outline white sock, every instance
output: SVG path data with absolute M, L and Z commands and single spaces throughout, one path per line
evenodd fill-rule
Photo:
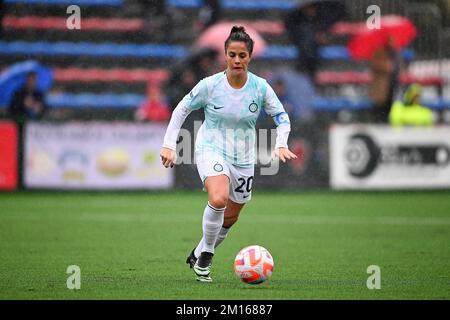
M 196 258 L 200 258 L 199 257 L 203 249 L 203 236 L 200 240 L 200 241 L 194 251 L 194 255 Z
M 222 227 L 219 232 L 218 236 L 215 243 L 215 248 L 220 245 L 227 236 L 228 232 L 230 228 L 226 228 L 222 226 Z
M 203 218 L 203 236 L 202 240 L 203 242 L 203 246 L 200 252 L 205 252 L 203 251 L 214 253 L 214 248 L 218 235 L 223 224 L 225 207 L 223 208 L 214 208 L 209 202 L 205 208 Z
M 217 248 L 223 241 L 227 236 L 228 232 L 230 229 L 230 227 L 226 228 L 222 226 L 220 230 L 215 243 L 214 248 Z M 203 250 L 203 238 L 202 238 L 196 248 L 194 252 L 195 257 L 198 258 Z

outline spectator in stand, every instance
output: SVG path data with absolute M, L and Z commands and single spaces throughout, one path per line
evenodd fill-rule
M 14 93 L 9 109 L 10 116 L 18 123 L 22 124 L 28 120 L 38 120 L 42 118 L 46 110 L 46 104 L 45 106 L 44 96 L 42 92 L 38 91 L 37 86 L 37 76 L 34 72 L 30 72 L 27 76 L 26 80 L 25 85 Z
M 299 53 L 296 65 L 296 69 L 301 72 L 306 73 L 313 82 L 317 70 L 319 69 L 320 57 L 319 50 L 320 46 L 324 44 L 324 35 L 319 26 L 319 22 L 317 14 L 317 8 L 315 3 L 311 3 L 304 6 L 300 9 L 296 8 L 289 12 L 284 20 L 285 27 L 287 31 L 290 40 L 298 49 Z
M 147 98 L 137 110 L 135 114 L 136 120 L 141 121 L 163 122 L 169 120 L 170 116 L 170 110 L 168 104 L 159 87 L 155 85 L 149 83 L 147 89 Z
M 374 52 L 369 64 L 373 78 L 369 88 L 369 95 L 373 103 L 373 120 L 378 123 L 388 123 L 389 112 L 393 102 L 394 96 L 399 84 L 399 77 L 401 65 L 401 56 L 398 50 L 393 47 L 392 37 L 387 42 L 386 46 Z
M 146 37 L 148 41 L 161 42 L 168 43 L 172 42 L 173 34 L 172 32 L 173 28 L 173 18 L 171 13 L 167 8 L 166 0 L 139 0 L 142 10 L 145 27 L 145 31 Z
M 294 103 L 290 101 L 289 97 L 287 94 L 287 89 L 285 84 L 283 80 L 282 79 L 278 79 L 273 83 L 273 88 L 280 101 L 283 105 L 290 118 L 295 118 L 297 113 L 294 106 Z
M 217 60 L 218 52 L 212 49 L 208 48 L 196 49 L 200 51 L 195 53 L 193 59 L 191 59 L 190 63 L 195 73 L 195 75 L 198 81 L 219 71 L 218 68 L 218 62 Z
M 25 125 L 28 120 L 41 120 L 47 109 L 45 103 L 44 94 L 37 89 L 37 73 L 31 72 L 27 74 L 25 83 L 23 87 L 18 89 L 13 95 L 8 111 L 10 116 L 16 123 L 18 130 L 18 169 L 19 175 L 18 180 L 18 185 L 19 189 L 23 188 L 24 184 L 23 178 L 24 166 L 23 160 L 24 140 L 23 141 Z
M 428 108 L 422 105 L 420 99 L 421 99 L 422 87 L 416 84 L 412 84 L 406 91 L 403 97 L 403 101 L 395 101 L 389 113 L 389 121 L 392 126 L 432 126 L 434 122 L 434 116 L 432 111 Z
M 190 91 L 195 84 L 204 78 L 217 72 L 217 65 L 218 67 L 217 58 L 218 53 L 215 50 L 207 48 L 195 48 L 186 58 L 178 62 L 177 65 L 172 68 L 172 75 L 166 86 L 166 91 L 168 95 L 171 108 L 174 109 L 179 101 L 185 96 L 185 93 Z
M 283 68 L 279 70 L 271 77 L 270 82 L 273 86 L 275 92 L 285 107 L 286 111 L 290 117 L 299 121 L 311 121 L 314 117 L 313 102 L 316 95 L 314 85 L 309 78 L 309 77 L 302 73 L 294 70 L 286 69 Z
M 201 32 L 218 21 L 221 15 L 221 8 L 219 0 L 203 0 L 203 3 L 200 9 L 196 20 L 194 26 L 194 31 Z
M 192 84 L 196 85 L 196 74 L 192 68 L 186 68 L 181 70 L 176 70 L 172 72 L 172 76 L 169 80 L 166 87 L 166 91 L 168 95 L 169 104 L 171 109 L 174 110 L 178 102 L 184 97 L 185 93 L 192 89 Z

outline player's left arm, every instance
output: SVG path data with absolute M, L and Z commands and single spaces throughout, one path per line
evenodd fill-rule
M 278 158 L 284 163 L 288 160 L 296 159 L 297 155 L 290 151 L 288 147 L 288 139 L 291 128 L 289 116 L 273 90 L 268 83 L 265 95 L 264 109 L 272 117 L 276 126 L 277 134 L 276 142 L 274 150 L 272 153 L 272 159 Z
M 276 125 L 277 135 L 275 147 L 272 153 L 272 159 L 279 158 L 284 163 L 288 160 L 296 159 L 297 155 L 290 151 L 288 147 L 288 139 L 290 131 L 290 124 L 289 117 L 287 113 L 283 111 L 283 112 L 273 116 L 274 121 Z

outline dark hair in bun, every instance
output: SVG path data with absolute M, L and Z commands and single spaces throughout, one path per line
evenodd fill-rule
M 239 41 L 244 42 L 249 52 L 250 56 L 252 55 L 254 43 L 253 39 L 247 34 L 244 27 L 242 26 L 233 26 L 229 35 L 225 42 L 225 53 L 231 41 Z

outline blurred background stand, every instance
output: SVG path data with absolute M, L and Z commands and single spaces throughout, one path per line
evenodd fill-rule
M 298 49 L 298 58 L 296 66 L 297 70 L 306 73 L 313 81 L 321 60 L 319 52 L 319 48 L 326 44 L 326 33 L 329 28 L 338 21 L 346 19 L 346 7 L 344 3 L 340 1 L 324 0 L 322 1 L 318 0 L 314 1 L 307 0 L 305 1 L 299 1 L 295 8 L 289 11 L 284 18 L 284 24 L 290 40 Z
M 381 18 L 380 23 L 380 28 L 370 29 L 366 26 L 357 31 L 348 44 L 349 52 L 353 59 L 368 60 L 372 75 L 372 81 L 369 91 L 369 95 L 374 104 L 373 111 L 373 121 L 380 123 L 387 123 L 390 109 L 396 93 L 399 88 L 399 78 L 403 63 L 400 51 L 411 43 L 417 35 L 417 31 L 415 26 L 408 18 L 397 16 L 386 16 Z

